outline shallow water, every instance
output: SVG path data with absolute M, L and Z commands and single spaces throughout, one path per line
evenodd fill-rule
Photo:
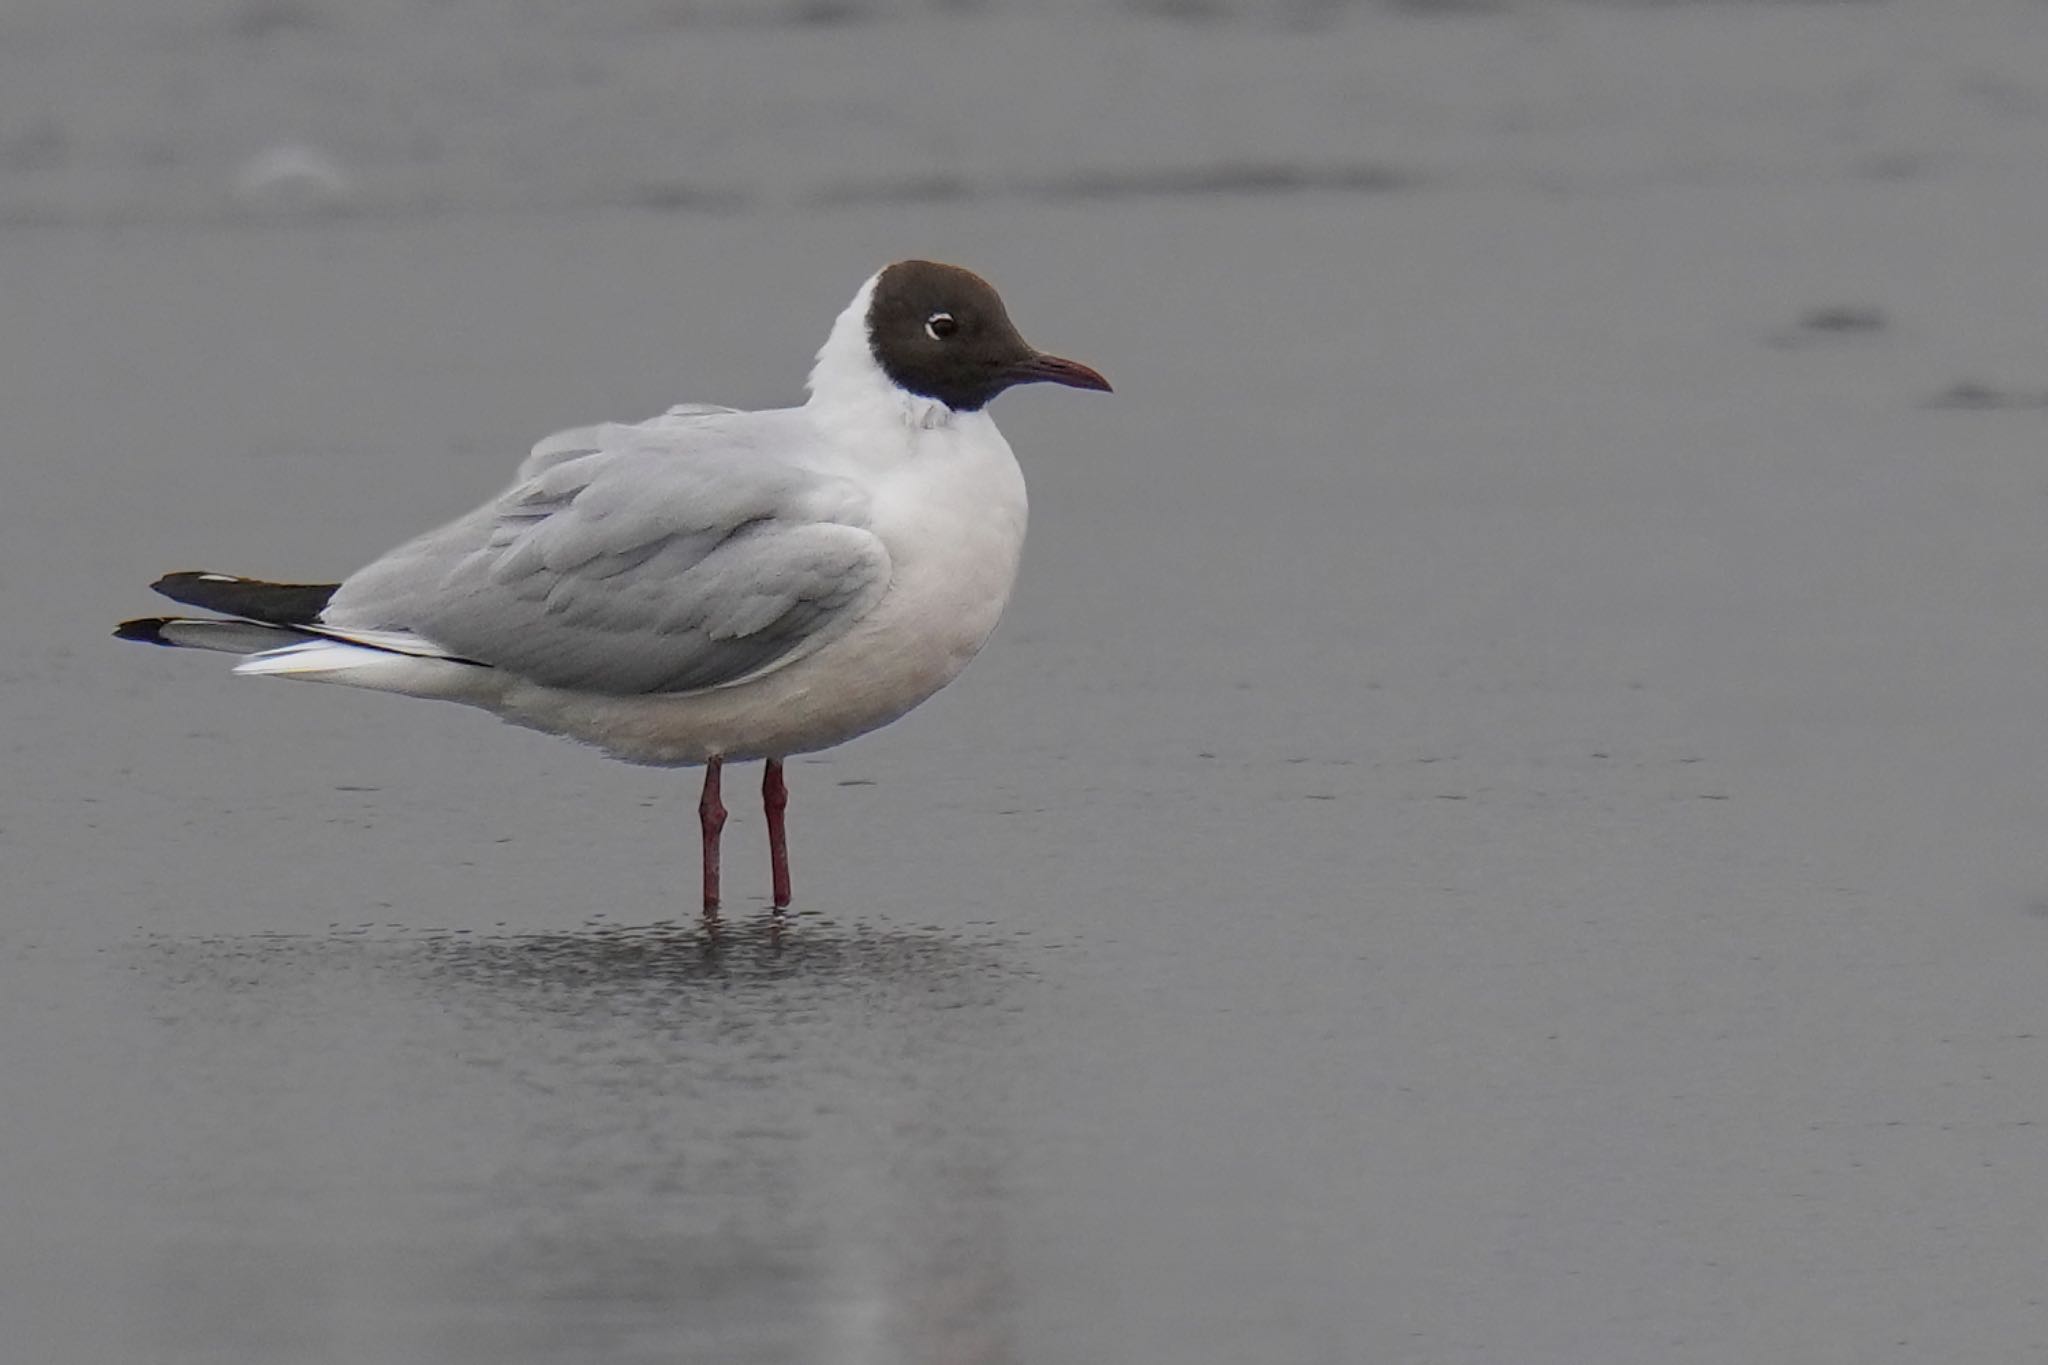
M 867 199 L 833 187 L 919 170 L 886 154 L 839 161 L 797 121 L 753 144 L 759 183 L 717 209 L 608 193 L 574 207 L 572 141 L 525 182 L 468 154 L 489 104 L 447 108 L 440 200 L 370 156 L 378 209 L 332 219 L 253 211 L 211 180 L 100 179 L 96 123 L 64 167 L 14 162 L 0 182 L 53 197 L 0 233 L 1 585 L 11 643 L 0 659 L 0 1310 L 11 1359 L 46 1362 L 1243 1362 L 2011 1361 L 2039 1353 L 2048 1059 L 2039 988 L 2048 899 L 2040 412 L 2044 26 L 1990 4 L 1939 27 L 1894 7 L 1711 6 L 1352 19 L 1329 30 L 1165 24 L 1158 47 L 1075 53 L 1076 98 L 1022 140 L 940 91 L 981 160 L 967 192 Z M 795 926 L 767 935 L 765 844 L 746 769 L 728 780 L 727 933 L 695 923 L 694 776 L 630 768 L 452 707 L 224 677 L 216 661 L 107 640 L 167 568 L 334 575 L 496 488 L 538 433 L 687 400 L 787 402 L 829 319 L 875 262 L 916 252 L 965 261 L 998 281 L 1027 337 L 1104 369 L 1114 398 L 1029 389 L 996 404 L 1034 493 L 1024 582 L 997 639 L 961 681 L 896 727 L 791 766 Z M 1119 51 L 1159 109 L 1263 73 L 1286 107 L 1234 149 L 1107 102 Z M 714 56 L 832 70 L 819 34 L 719 29 Z M 1049 72 L 1068 33 L 949 19 L 943 53 L 1022 33 Z M 1390 141 L 1354 146 L 1311 116 L 1346 106 L 1345 59 Z M 219 96 L 162 105 L 166 145 L 196 145 Z M 574 32 L 643 90 L 634 34 Z M 1109 168 L 1139 167 L 1129 193 L 1043 194 Z M 183 59 L 235 71 L 250 54 L 190 39 Z M 318 27 L 293 37 L 345 63 L 349 45 Z

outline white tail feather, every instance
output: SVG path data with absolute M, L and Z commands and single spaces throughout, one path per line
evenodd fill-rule
M 472 663 L 322 638 L 252 655 L 235 666 L 235 674 L 279 677 L 339 684 L 427 697 L 467 700 L 487 690 L 495 671 Z

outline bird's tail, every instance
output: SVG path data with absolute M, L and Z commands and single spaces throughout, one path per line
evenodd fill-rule
M 234 620 L 198 620 L 186 618 L 146 618 L 122 622 L 114 634 L 119 638 L 174 647 L 198 648 L 245 655 L 317 639 L 317 633 L 299 628 L 314 625 L 339 584 L 283 584 L 210 572 L 179 572 L 166 575 L 151 585 L 154 591 L 183 604 L 217 612 Z
M 293 677 L 420 695 L 467 699 L 492 671 L 486 665 L 453 656 L 429 640 L 407 631 L 349 629 L 326 625 L 318 617 L 339 585 L 283 584 L 214 573 L 183 572 L 168 575 L 151 585 L 156 591 L 179 602 L 220 612 L 227 618 L 154 617 L 123 621 L 114 632 L 117 638 L 173 647 L 203 649 L 246 656 L 233 670 L 239 674 Z

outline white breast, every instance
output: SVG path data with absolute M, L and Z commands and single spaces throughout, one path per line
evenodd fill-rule
M 912 458 L 876 482 L 873 529 L 889 548 L 894 569 L 890 591 L 876 614 L 880 628 L 906 633 L 958 660 L 941 684 L 959 671 L 991 634 L 1014 585 L 1026 529 L 1028 507 L 1024 482 L 1008 443 L 985 413 L 961 414 L 950 425 L 914 432 Z

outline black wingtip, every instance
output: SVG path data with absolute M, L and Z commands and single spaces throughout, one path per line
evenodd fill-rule
M 282 584 L 218 573 L 183 571 L 167 574 L 150 585 L 154 591 L 182 604 L 267 624 L 285 626 L 315 623 L 339 584 Z
M 152 590 L 169 596 L 191 587 L 204 584 L 214 584 L 231 586 L 254 581 L 237 576 L 205 571 L 177 571 L 164 574 L 150 585 Z
M 170 618 L 141 618 L 121 622 L 113 632 L 115 638 L 171 647 L 175 646 L 161 634 L 163 627 L 170 623 Z

